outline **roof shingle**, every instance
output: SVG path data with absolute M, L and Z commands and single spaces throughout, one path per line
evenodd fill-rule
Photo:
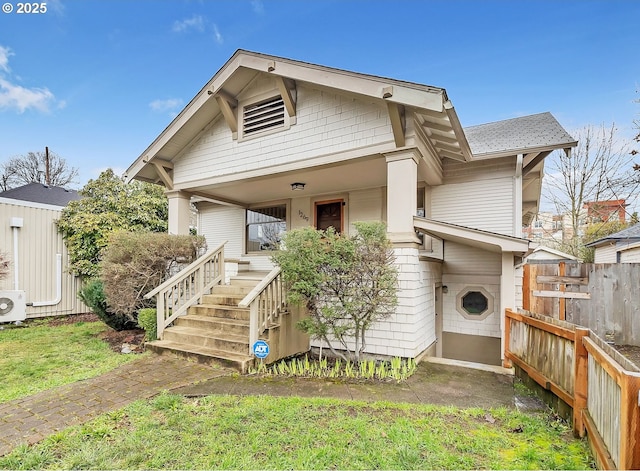
M 512 151 L 523 151 L 529 149 L 552 147 L 572 147 L 576 142 L 574 138 L 568 134 L 551 113 L 546 112 L 537 114 L 464 128 L 465 133 L 473 155 L 480 156 Z
M 4 198 L 18 200 L 64 207 L 71 201 L 80 199 L 81 197 L 76 190 L 69 190 L 62 187 L 53 186 L 49 186 L 39 183 L 29 183 L 29 184 L 2 192 L 0 192 L 0 198 Z

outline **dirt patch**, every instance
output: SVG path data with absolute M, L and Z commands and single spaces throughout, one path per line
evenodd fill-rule
M 136 329 L 120 331 L 116 331 L 112 329 L 108 329 L 108 330 L 98 335 L 99 338 L 109 344 L 111 349 L 115 352 L 122 353 L 142 353 L 144 350 L 144 342 L 145 332 L 141 329 Z
M 96 322 L 101 320 L 95 314 L 91 313 L 85 313 L 81 314 L 75 314 L 49 318 L 47 325 L 51 327 L 61 326 L 66 325 L 70 325 L 82 322 Z
M 637 366 L 640 367 L 640 346 L 620 345 L 613 345 L 614 348 Z
M 98 338 L 106 342 L 114 352 L 123 353 L 140 353 L 144 351 L 144 342 L 145 332 L 141 329 L 135 329 L 119 331 L 109 328 L 107 330 L 98 334 Z M 51 318 L 48 322 L 48 326 L 53 327 L 76 324 L 82 322 L 100 322 L 99 317 L 92 313 L 85 313 L 83 314 L 76 314 Z

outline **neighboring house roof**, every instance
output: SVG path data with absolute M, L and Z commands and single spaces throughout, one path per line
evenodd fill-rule
M 465 133 L 474 157 L 479 158 L 513 155 L 515 150 L 521 153 L 539 152 L 561 148 L 569 148 L 577 145 L 577 141 L 566 132 L 550 112 L 546 112 L 537 114 L 495 122 L 464 128 Z
M 634 242 L 640 242 L 640 223 L 625 229 L 592 242 L 585 245 L 588 247 L 596 247 L 594 248 L 613 243 L 617 243 L 615 244 Z
M 29 183 L 29 184 L 2 192 L 0 192 L 0 198 L 17 200 L 63 207 L 67 205 L 70 201 L 77 200 L 81 198 L 77 191 L 55 186 L 49 186 L 39 183 Z
M 552 248 L 540 245 L 527 254 L 524 258 L 531 259 L 539 259 L 548 260 L 552 259 L 557 260 L 573 260 L 578 261 L 579 259 L 574 256 Z M 550 255 L 550 257 L 545 255 Z

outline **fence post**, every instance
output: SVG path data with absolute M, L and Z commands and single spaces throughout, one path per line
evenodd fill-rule
M 504 347 L 502 365 L 505 368 L 510 368 L 513 366 L 511 360 L 507 358 L 507 353 L 509 350 L 511 327 L 510 317 L 508 315 L 510 309 L 505 309 L 505 319 L 504 342 Z
M 621 392 L 620 431 L 620 463 L 617 463 L 619 469 L 640 469 L 640 378 L 640 374 L 626 372 L 622 375 L 620 384 Z
M 559 298 L 558 319 L 563 321 L 566 320 L 566 298 Z M 559 262 L 558 270 L 558 274 L 562 279 L 566 274 L 566 266 L 565 262 Z M 566 292 L 566 284 L 562 281 L 559 285 L 559 292 Z
M 530 301 L 531 293 L 531 284 L 530 280 L 531 274 L 531 264 L 525 264 L 523 268 L 524 268 L 523 273 L 523 309 L 527 311 L 531 311 L 531 305 Z
M 582 339 L 589 336 L 589 329 L 578 327 L 575 329 L 574 346 L 575 355 L 574 360 L 574 391 L 573 422 L 574 434 L 582 438 L 586 433 L 584 421 L 583 412 L 587 408 L 588 390 L 588 353 Z

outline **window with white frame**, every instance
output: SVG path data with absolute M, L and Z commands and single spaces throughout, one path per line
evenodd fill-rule
M 274 250 L 278 249 L 282 236 L 287 229 L 286 220 L 287 209 L 285 204 L 266 207 L 246 209 L 246 252 L 260 252 Z
M 464 288 L 456 295 L 456 310 L 464 317 L 469 320 L 483 320 L 494 312 L 494 298 L 485 288 L 478 286 Z

